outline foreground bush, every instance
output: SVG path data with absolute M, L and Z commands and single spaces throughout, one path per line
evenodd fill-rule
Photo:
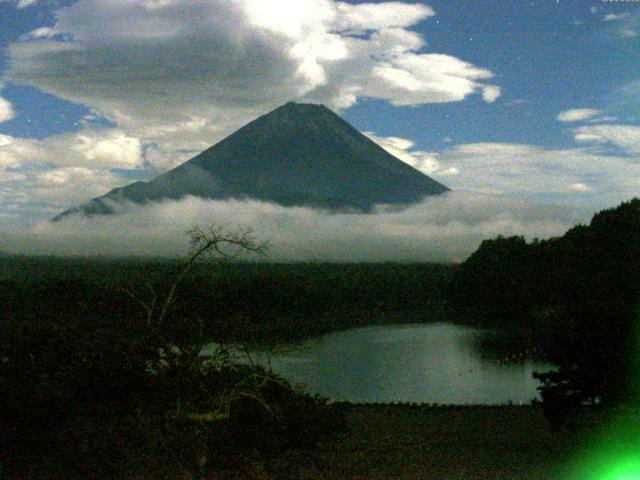
M 146 337 L 128 322 L 106 326 L 80 325 L 69 319 L 61 319 L 59 324 L 40 324 L 5 325 L 2 332 L 0 378 L 0 449 L 1 478 L 125 478 L 137 472 L 189 471 L 199 475 L 211 470 L 238 468 L 247 456 L 265 458 L 280 454 L 286 449 L 311 447 L 325 434 L 330 433 L 336 425 L 324 401 L 301 393 L 280 378 L 260 368 L 234 364 L 221 353 L 207 360 L 184 353 L 159 367 L 149 368 L 157 359 Z
M 0 477 L 22 479 L 101 478 L 203 478 L 210 473 L 222 474 L 237 471 L 249 462 L 255 463 L 276 457 L 288 449 L 310 447 L 339 425 L 323 400 L 303 394 L 284 380 L 256 365 L 241 365 L 233 361 L 229 351 L 222 348 L 209 357 L 200 356 L 201 330 L 198 320 L 175 315 L 172 309 L 177 287 L 199 256 L 213 249 L 221 255 L 227 254 L 222 248 L 227 244 L 239 250 L 259 251 L 261 246 L 245 233 L 228 235 L 219 229 L 193 231 L 193 251 L 168 291 L 161 295 L 153 292 L 146 298 L 129 293 L 142 306 L 140 315 L 88 318 L 70 313 L 45 321 L 39 317 L 18 321 L 4 318 L 0 324 Z

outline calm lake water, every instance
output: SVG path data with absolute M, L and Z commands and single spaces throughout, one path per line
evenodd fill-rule
M 439 323 L 435 324 L 373 326 L 327 334 L 307 341 L 272 356 L 270 362 L 273 370 L 294 383 L 303 384 L 308 391 L 336 400 L 347 400 L 361 402 L 430 402 L 444 404 L 461 404 L 530 403 L 533 398 L 539 398 L 536 388 L 539 383 L 531 377 L 534 370 L 547 370 L 550 366 L 531 362 L 515 363 L 501 363 L 483 358 L 474 346 L 474 336 L 480 334 L 478 330 L 456 325 Z M 259 361 L 265 361 L 266 356 L 262 355 Z

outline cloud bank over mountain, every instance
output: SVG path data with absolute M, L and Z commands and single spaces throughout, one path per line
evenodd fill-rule
M 25 229 L 0 231 L 0 250 L 12 253 L 79 255 L 152 255 L 168 256 L 184 254 L 188 246 L 187 230 L 196 224 L 206 226 L 212 224 L 223 225 L 232 229 L 238 226 L 251 227 L 258 239 L 270 242 L 268 259 L 274 261 L 337 261 L 341 262 L 410 261 L 460 261 L 474 251 L 482 240 L 501 234 L 544 238 L 562 234 L 574 224 L 588 221 L 590 216 L 588 211 L 553 205 L 538 205 L 505 197 L 457 192 L 451 192 L 435 197 L 429 197 L 423 202 L 401 211 L 380 206 L 374 214 L 334 214 L 302 207 L 284 207 L 269 203 L 236 200 L 218 201 L 189 197 L 182 200 L 143 205 L 129 205 L 118 215 L 87 218 L 79 216 L 68 217 L 57 223 L 46 222 Z

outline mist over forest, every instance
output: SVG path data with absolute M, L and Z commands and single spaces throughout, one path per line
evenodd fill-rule
M 378 206 L 372 214 L 352 212 L 336 213 L 304 207 L 288 207 L 252 200 L 207 200 L 193 197 L 144 205 L 124 204 L 116 215 L 87 217 L 75 215 L 54 223 L 44 222 L 28 227 L 0 230 L 0 250 L 7 253 L 41 255 L 172 256 L 184 254 L 189 246 L 184 232 L 195 225 L 221 225 L 232 228 L 238 226 L 249 227 L 260 240 L 269 242 L 267 259 L 272 261 L 376 262 L 399 261 L 460 262 L 470 255 L 483 240 L 498 235 L 523 235 L 528 238 L 546 238 L 561 235 L 575 224 L 587 222 L 590 217 L 588 210 L 560 205 L 534 203 L 507 197 L 459 192 L 449 192 L 440 196 L 428 197 L 420 203 L 404 208 Z

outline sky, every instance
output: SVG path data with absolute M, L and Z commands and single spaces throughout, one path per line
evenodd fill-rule
M 147 180 L 183 162 L 260 115 L 288 101 L 324 103 L 394 155 L 456 191 L 448 212 L 478 211 L 473 204 L 461 205 L 459 199 L 493 208 L 494 219 L 518 217 L 523 202 L 548 213 L 543 222 L 537 213 L 530 216 L 524 233 L 550 235 L 543 225 L 560 222 L 564 226 L 638 195 L 640 187 L 640 2 L 593 0 L 485 0 L 481 2 L 456 0 L 372 2 L 317 0 L 0 0 L 0 228 L 29 229 L 73 206 L 136 180 Z M 450 225 L 462 222 L 451 213 Z

